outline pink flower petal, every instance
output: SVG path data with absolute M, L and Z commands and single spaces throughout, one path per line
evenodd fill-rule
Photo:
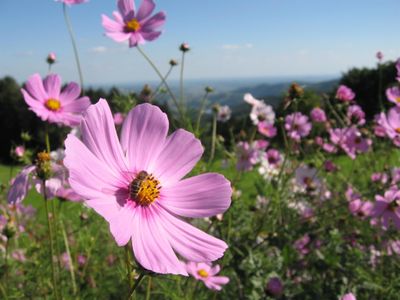
M 153 11 L 155 7 L 155 3 L 151 0 L 143 0 L 139 8 L 136 18 L 140 21 L 147 18 Z
M 25 87 L 28 92 L 34 98 L 44 103 L 44 99 L 48 99 L 49 98 L 47 93 L 44 88 L 42 80 L 39 74 L 36 73 L 29 78 L 25 85 Z
M 84 111 L 89 107 L 91 103 L 89 98 L 85 96 L 70 102 L 63 106 L 63 108 L 62 108 L 64 112 L 79 113 L 83 112 Z
M 118 203 L 118 193 L 123 186 L 128 186 L 129 183 L 123 181 L 125 180 L 115 175 L 110 167 L 95 156 L 89 150 L 78 138 L 71 134 L 69 134 L 65 142 L 66 149 L 64 163 L 69 171 L 69 182 L 74 191 L 79 195 L 86 200 L 86 204 L 94 209 L 107 220 L 111 219 L 119 210 L 120 206 Z
M 190 172 L 201 157 L 204 150 L 199 140 L 191 133 L 182 129 L 179 129 L 167 138 L 160 154 L 156 160 L 156 168 L 154 173 L 161 183 L 163 187 L 169 186 L 178 181 L 189 172 Z
M 160 12 L 148 19 L 149 20 L 144 21 L 143 26 L 145 29 L 145 31 L 148 31 L 157 29 L 157 28 L 162 26 L 165 22 L 166 16 L 164 12 Z
M 7 196 L 8 202 L 9 203 L 16 204 L 22 202 L 24 198 L 25 198 L 28 191 L 29 183 L 29 174 L 35 170 L 35 166 L 29 166 L 22 169 L 22 170 L 15 179 L 12 185 L 11 186 Z
M 178 253 L 187 260 L 197 262 L 206 262 L 215 260 L 223 256 L 224 252 L 228 247 L 225 242 L 213 237 L 185 222 L 179 219 L 160 207 L 158 216 L 167 236 L 166 237 L 174 249 Z
M 118 0 L 118 5 L 117 3 L 120 13 L 121 11 L 122 16 L 125 17 L 130 13 L 135 11 L 135 7 L 134 0 Z
M 123 246 L 127 244 L 131 238 L 133 234 L 134 230 L 134 222 L 135 214 L 139 211 L 135 208 L 136 204 L 134 202 L 128 201 L 119 211 L 110 221 L 110 230 L 116 241 L 119 246 Z
M 29 93 L 26 90 L 22 89 L 21 90 L 21 94 L 22 92 L 25 101 L 30 108 L 30 109 L 35 111 L 37 113 L 43 110 L 47 110 L 46 109 L 41 101 L 39 101 L 31 97 Z
M 161 150 L 167 135 L 169 123 L 166 114 L 161 111 L 158 107 L 148 104 L 140 104 L 130 111 L 123 124 L 121 134 L 121 142 L 122 148 L 126 154 L 130 169 L 137 173 L 143 170 L 152 173 L 157 162 L 156 160 Z
M 159 204 L 168 210 L 175 214 L 186 217 L 192 217 L 196 218 L 213 216 L 225 212 L 230 205 L 231 201 L 232 190 L 229 181 L 225 179 L 225 177 L 216 173 L 207 173 L 201 175 L 189 178 L 181 181 L 171 186 L 161 189 L 161 194 Z
M 138 206 L 135 218 L 134 227 L 134 233 L 132 237 L 133 250 L 136 258 L 140 264 L 145 268 L 161 274 L 176 274 L 187 275 L 185 265 L 179 261 L 172 249 L 169 240 L 167 239 L 168 234 L 159 223 L 159 218 L 156 206 L 154 205 L 149 207 L 144 207 Z
M 60 95 L 61 85 L 61 79 L 59 75 L 55 74 L 50 74 L 43 80 L 43 84 L 45 89 L 47 92 L 49 98 L 57 99 L 58 100 Z
M 97 104 L 91 106 L 87 109 L 81 124 L 82 141 L 96 157 L 110 167 L 111 172 L 116 176 L 122 172 L 128 171 L 127 166 L 115 128 L 112 114 L 106 100 L 100 99 Z
M 62 91 L 59 97 L 59 100 L 62 101 L 63 104 L 66 104 L 78 98 L 81 92 L 81 88 L 80 87 L 77 83 L 73 82 L 70 82 Z
M 106 15 L 102 15 L 102 24 L 105 29 L 109 32 L 113 32 L 111 33 L 118 32 L 123 32 L 124 28 L 124 24 L 117 21 L 115 21 L 111 19 L 107 16 Z M 128 37 L 130 36 L 128 35 L 127 35 Z

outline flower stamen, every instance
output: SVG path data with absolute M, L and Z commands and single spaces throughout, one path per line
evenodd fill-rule
M 137 19 L 135 18 L 126 23 L 125 26 L 126 31 L 131 32 L 136 32 L 140 30 L 141 29 L 141 25 Z
M 60 110 L 61 106 L 61 105 L 60 101 L 56 99 L 51 98 L 49 99 L 45 102 L 45 104 L 46 108 L 52 111 L 56 111 Z
M 161 186 L 159 181 L 151 174 L 149 174 L 145 171 L 140 171 L 134 180 L 130 183 L 129 188 L 129 194 L 131 199 L 135 201 L 142 206 L 148 206 L 154 202 L 158 198 L 160 191 Z
M 203 269 L 201 269 L 197 271 L 197 273 L 200 277 L 205 278 L 207 278 L 209 275 L 207 271 Z

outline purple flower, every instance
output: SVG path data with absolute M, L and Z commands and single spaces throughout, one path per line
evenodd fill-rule
M 355 93 L 348 87 L 344 85 L 340 85 L 338 89 L 337 90 L 336 95 L 335 97 L 340 100 L 345 102 L 352 101 L 355 97 Z
M 225 276 L 215 276 L 220 272 L 220 268 L 219 264 L 212 267 L 209 263 L 204 263 L 188 262 L 186 266 L 187 272 L 191 275 L 197 280 L 203 281 L 207 288 L 218 291 L 222 289 L 222 286 L 227 284 L 229 282 L 229 278 Z
M 386 95 L 389 101 L 395 104 L 397 105 L 395 106 L 400 106 L 400 88 L 397 86 L 396 86 L 386 89 Z
M 380 61 L 382 61 L 383 57 L 384 57 L 382 52 L 380 51 L 379 50 L 376 54 L 376 58 Z
M 304 236 L 295 241 L 293 245 L 294 247 L 298 252 L 301 256 L 308 254 L 310 250 L 309 250 L 307 246 L 311 241 L 310 235 L 306 234 Z
M 380 126 L 384 131 L 386 136 L 389 137 L 396 146 L 400 147 L 400 108 L 400 107 L 395 107 L 391 108 L 386 115 L 382 112 L 381 113 L 375 120 L 378 126 Z
M 164 12 L 160 12 L 151 17 L 151 15 L 155 7 L 155 3 L 151 0 L 143 0 L 137 12 L 136 10 L 134 0 L 118 0 L 118 6 L 119 12 L 113 12 L 114 20 L 111 19 L 105 15 L 102 15 L 102 24 L 106 31 L 105 35 L 118 42 L 123 42 L 129 40 L 129 46 L 134 47 L 140 44 L 143 44 L 147 41 L 152 41 L 158 38 L 162 32 L 158 30 L 164 23 L 166 17 Z
M 58 0 L 56 1 L 64 3 L 70 6 L 71 5 L 80 4 L 90 1 L 88 0 Z
M 400 229 L 400 209 L 399 205 L 400 195 L 400 191 L 392 189 L 385 192 L 384 196 L 378 195 L 374 196 L 376 201 L 374 206 L 371 212 L 371 217 L 380 218 L 382 226 L 385 230 L 389 228 L 391 223 L 398 229 Z
M 357 153 L 364 153 L 368 151 L 372 143 L 373 142 L 369 139 L 363 138 L 361 134 L 355 127 L 351 127 L 350 129 L 346 130 L 345 137 L 344 142 L 343 140 L 342 148 L 350 158 L 355 159 Z
M 364 125 L 366 121 L 365 120 L 365 114 L 362 109 L 359 105 L 352 105 L 348 107 L 347 112 L 347 118 L 349 123 L 351 124 Z
M 53 74 L 48 75 L 42 82 L 42 80 L 39 74 L 33 74 L 25 84 L 25 89 L 21 89 L 25 101 L 33 112 L 44 121 L 73 127 L 78 125 L 80 121 L 82 113 L 87 109 L 90 104 L 90 101 L 88 97 L 79 97 L 81 91 L 80 87 L 77 83 L 71 82 L 61 91 L 61 78 L 59 75 Z
M 14 152 L 16 156 L 20 158 L 24 156 L 25 152 L 25 147 L 21 145 L 16 147 Z
M 116 124 L 117 126 L 122 124 L 125 118 L 125 115 L 122 113 L 118 112 L 113 115 L 114 122 L 115 126 Z
M 298 142 L 299 142 L 302 137 L 304 137 L 308 136 L 311 130 L 312 126 L 308 119 L 308 117 L 304 115 L 299 112 L 296 112 L 286 116 L 285 121 L 285 128 L 288 132 L 288 136 L 292 139 Z
M 318 107 L 311 109 L 310 116 L 312 121 L 318 123 L 326 122 L 327 120 L 327 118 L 324 110 Z
M 340 300 L 357 300 L 353 293 L 349 293 L 344 295 L 343 295 Z
M 272 296 L 273 296 L 277 297 L 282 295 L 283 293 L 284 287 L 282 281 L 277 277 L 273 277 L 268 280 L 265 290 L 266 293 Z
M 269 149 L 266 153 L 266 157 L 268 161 L 269 164 L 274 165 L 278 165 L 280 163 L 281 159 L 281 155 L 279 151 L 275 149 Z

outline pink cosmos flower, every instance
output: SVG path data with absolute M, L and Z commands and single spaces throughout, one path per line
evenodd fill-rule
M 343 295 L 340 300 L 357 300 L 354 294 L 353 293 L 350 293 Z
M 185 179 L 181 179 L 189 173 L 201 157 L 203 150 L 200 142 L 193 134 L 181 129 L 167 136 L 169 124 L 167 117 L 158 107 L 150 104 L 141 104 L 132 109 L 123 123 L 120 140 L 118 139 L 109 105 L 103 98 L 95 105 L 91 105 L 84 115 L 81 124 L 82 141 L 70 134 L 65 141 L 66 155 L 64 162 L 69 171 L 69 181 L 75 192 L 85 199 L 85 204 L 95 210 L 109 223 L 111 232 L 119 246 L 124 246 L 132 239 L 133 251 L 137 261 L 145 268 L 157 273 L 165 273 L 188 275 L 185 266 L 178 258 L 175 252 L 188 261 L 209 262 L 221 257 L 228 246 L 225 243 L 199 230 L 186 222 L 182 218 L 201 218 L 213 216 L 223 212 L 230 206 L 232 191 L 230 184 L 221 174 L 208 173 Z
M 14 152 L 16 156 L 20 158 L 24 156 L 25 151 L 25 147 L 21 145 L 16 147 Z
M 237 160 L 236 169 L 240 171 L 248 171 L 252 169 L 253 165 L 255 165 L 258 161 L 258 151 L 252 146 L 247 142 L 242 142 L 241 140 L 236 146 L 236 150 Z
M 397 59 L 396 63 L 395 67 L 396 65 L 397 75 L 396 80 L 400 82 L 400 58 L 398 59 Z
M 364 153 L 368 151 L 369 150 L 372 143 L 372 140 L 365 138 L 362 137 L 362 135 L 357 128 L 353 127 L 350 127 L 352 128 L 346 130 L 345 135 L 345 137 L 342 144 L 341 145 L 342 148 L 350 158 L 355 159 L 357 153 Z
M 66 4 L 70 6 L 71 5 L 80 4 L 90 1 L 88 0 L 58 0 L 58 2 L 61 2 Z
M 272 138 L 276 136 L 277 132 L 277 131 L 276 127 L 272 124 L 265 121 L 262 121 L 258 123 L 258 132 L 265 136 L 269 138 Z
M 310 235 L 306 234 L 304 236 L 295 241 L 293 245 L 300 255 L 301 256 L 303 256 L 309 253 L 310 251 L 308 247 L 307 246 L 311 241 Z
M 266 157 L 268 161 L 268 163 L 272 165 L 277 166 L 281 161 L 282 160 L 281 155 L 279 151 L 275 149 L 269 149 L 266 153 Z
M 231 114 L 232 112 L 229 106 L 228 105 L 218 106 L 217 116 L 217 120 L 221 122 L 226 122 L 231 118 Z
M 218 290 L 218 291 L 222 289 L 222 285 L 226 285 L 229 281 L 229 278 L 225 276 L 214 276 L 219 273 L 220 269 L 220 265 L 216 265 L 212 268 L 209 264 L 205 263 L 188 262 L 186 266 L 187 272 L 191 275 L 197 280 L 203 281 L 207 288 L 214 290 Z
M 316 107 L 312 109 L 310 113 L 311 120 L 318 123 L 326 122 L 327 121 L 327 117 L 326 116 L 325 111 L 318 107 Z
M 355 93 L 348 87 L 344 85 L 340 85 L 338 89 L 337 90 L 336 95 L 335 97 L 340 100 L 346 102 L 352 101 L 355 97 Z
M 396 86 L 386 89 L 386 95 L 389 101 L 395 104 L 397 105 L 395 106 L 400 106 L 400 88 Z
M 297 168 L 295 172 L 296 183 L 301 187 L 307 190 L 308 191 L 315 191 L 316 189 L 321 187 L 321 182 L 319 178 L 317 176 L 318 170 L 314 168 L 304 165 L 302 165 Z
M 129 46 L 134 47 L 140 44 L 143 44 L 147 41 L 152 41 L 158 38 L 162 32 L 157 29 L 164 24 L 166 16 L 164 12 L 160 12 L 151 17 L 150 17 L 155 7 L 155 3 L 151 0 L 143 0 L 137 12 L 136 10 L 134 0 L 118 0 L 118 6 L 119 12 L 113 12 L 114 20 L 111 19 L 105 15 L 102 15 L 102 24 L 106 31 L 105 35 L 117 42 L 123 42 L 129 40 Z
M 117 125 L 117 126 L 122 124 L 125 118 L 125 115 L 119 112 L 118 112 L 113 115 L 114 124 Z
M 253 97 L 250 93 L 246 93 L 244 96 L 244 101 L 252 105 L 252 109 L 250 115 L 250 117 L 254 125 L 258 125 L 259 122 L 265 121 L 265 122 L 270 124 L 274 124 L 275 118 L 275 113 L 273 110 L 272 106 L 265 104 L 264 100 L 259 100 Z
M 358 105 L 352 105 L 348 107 L 347 112 L 347 117 L 349 124 L 351 124 L 364 125 L 366 121 L 365 118 L 365 114 L 361 107 Z
M 285 121 L 285 128 L 288 132 L 288 136 L 292 139 L 298 142 L 300 141 L 302 137 L 304 137 L 308 136 L 311 130 L 312 126 L 308 119 L 308 117 L 299 112 L 296 112 L 286 116 Z
M 374 206 L 371 212 L 371 217 L 380 218 L 382 226 L 385 230 L 389 228 L 391 221 L 397 229 L 400 229 L 400 206 L 399 208 L 400 200 L 400 191 L 398 190 L 391 189 L 385 192 L 384 196 L 378 195 L 374 196 L 376 201 Z
M 388 111 L 386 116 L 382 111 L 381 113 L 375 120 L 378 126 L 380 126 L 384 131 L 386 136 L 389 137 L 396 146 L 400 147 L 400 107 L 396 107 L 398 106 L 392 108 Z
M 44 121 L 55 123 L 73 127 L 79 124 L 82 112 L 85 111 L 90 104 L 90 101 L 88 97 L 79 97 L 81 90 L 78 84 L 73 82 L 69 83 L 61 92 L 61 78 L 59 75 L 53 74 L 48 75 L 42 82 L 42 80 L 39 74 L 33 74 L 25 84 L 25 89 L 20 89 L 26 102 L 31 110 Z

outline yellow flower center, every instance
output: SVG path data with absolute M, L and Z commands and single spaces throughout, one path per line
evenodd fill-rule
M 59 100 L 51 98 L 49 99 L 45 102 L 45 104 L 46 108 L 52 111 L 57 111 L 61 108 L 61 104 Z
M 400 127 L 398 128 L 396 128 L 395 131 L 400 134 Z
M 395 99 L 397 103 L 400 103 L 400 97 L 396 97 L 396 99 Z
M 147 206 L 153 203 L 158 197 L 161 189 L 160 182 L 156 179 L 155 179 L 153 175 L 149 174 L 145 171 L 140 171 L 134 180 L 130 183 L 129 188 L 129 194 L 131 199 L 136 201 L 139 205 L 143 206 Z
M 134 18 L 134 19 L 131 20 L 126 23 L 125 26 L 126 30 L 130 32 L 136 32 L 140 30 L 141 26 L 141 25 L 138 20 Z
M 203 269 L 199 269 L 201 270 L 198 270 L 197 274 L 201 277 L 203 278 L 207 278 L 209 275 L 207 271 Z

